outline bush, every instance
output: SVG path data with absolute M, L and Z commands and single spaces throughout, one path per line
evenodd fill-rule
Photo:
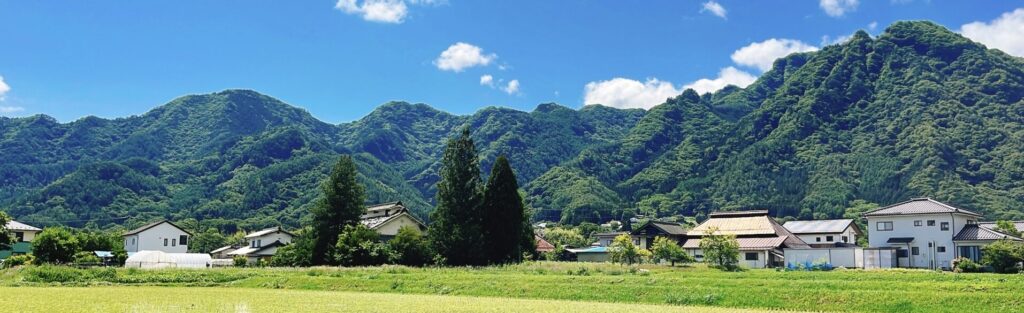
M 233 257 L 233 263 L 235 267 L 244 267 L 248 265 L 248 259 L 244 256 L 237 256 Z
M 88 251 L 81 251 L 74 254 L 73 257 L 73 263 L 82 265 L 89 264 L 98 264 L 103 261 L 92 252 Z
M 0 268 L 10 268 L 24 265 L 33 263 L 34 257 L 30 254 L 25 254 L 23 255 L 15 255 L 11 256 L 6 259 L 2 260 L 2 263 L 0 263 Z
M 1015 273 L 1019 272 L 1018 263 L 1024 261 L 1024 245 L 1019 243 L 1007 240 L 1000 240 L 982 248 L 982 263 L 989 266 L 997 273 Z
M 80 250 L 80 245 L 78 240 L 68 228 L 58 227 L 51 227 L 43 230 L 33 241 L 33 252 L 36 264 L 62 264 L 74 261 L 74 254 Z
M 379 242 L 379 236 L 377 232 L 361 224 L 356 226 L 347 225 L 339 236 L 335 251 L 338 263 L 343 266 L 362 266 L 379 265 L 387 262 L 390 258 L 390 251 L 387 245 Z
M 430 263 L 433 258 L 428 241 L 416 230 L 407 226 L 401 228 L 395 237 L 388 242 L 388 246 L 391 252 L 389 261 L 394 264 L 398 264 L 410 266 L 422 266 Z
M 631 265 L 635 263 L 641 263 L 644 257 L 650 255 L 649 251 L 639 248 L 633 244 L 631 237 L 627 234 L 623 234 L 616 237 L 611 244 L 608 249 L 609 250 L 611 262 L 627 264 Z
M 975 273 L 984 271 L 982 265 L 969 259 L 961 257 L 956 259 L 953 261 L 954 267 L 954 272 L 961 273 Z

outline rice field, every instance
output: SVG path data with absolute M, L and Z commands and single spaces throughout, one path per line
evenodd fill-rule
M 546 313 L 567 312 L 593 312 L 598 311 L 644 313 L 757 313 L 768 312 L 761 310 L 739 310 L 720 308 L 571 301 L 455 296 L 314 291 L 306 290 L 278 290 L 216 287 L 208 288 L 155 287 L 149 286 L 107 286 L 103 287 L 0 287 L 0 301 L 8 312 L 37 312 L 41 313 L 70 312 L 233 312 L 241 313 L 258 312 L 379 312 L 383 313 L 406 312 L 536 312 Z
M 401 267 L 280 269 L 276 268 L 229 268 L 206 270 L 166 270 L 98 269 L 82 270 L 60 267 L 28 267 L 0 272 L 0 286 L 21 287 L 94 286 L 156 286 L 236 288 L 242 290 L 303 291 L 326 291 L 352 293 L 488 297 L 592 302 L 603 307 L 607 303 L 664 305 L 688 307 L 706 307 L 839 312 L 950 312 L 977 311 L 980 307 L 986 312 L 1024 312 L 1024 275 L 964 274 L 918 270 L 889 270 L 883 271 L 839 270 L 828 272 L 792 272 L 769 270 L 750 270 L 742 272 L 724 272 L 699 266 L 685 268 L 660 266 L 627 267 L 609 264 L 539 262 L 511 266 L 479 268 L 413 268 Z M 178 288 L 186 292 L 205 288 Z

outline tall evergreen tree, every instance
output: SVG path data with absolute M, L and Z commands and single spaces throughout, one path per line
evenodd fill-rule
M 356 225 L 359 221 L 360 217 L 365 211 L 364 203 L 365 199 L 363 187 L 357 182 L 357 171 L 353 159 L 348 155 L 342 155 L 334 166 L 330 175 L 321 187 L 322 195 L 317 204 L 312 208 L 314 245 L 312 251 L 311 262 L 316 265 L 331 264 L 336 262 L 332 255 L 333 249 L 343 228 L 347 225 Z
M 496 159 L 486 185 L 483 202 L 485 245 L 487 249 L 489 263 L 504 263 L 521 261 L 524 250 L 523 243 L 524 221 L 527 213 L 518 189 L 518 184 L 514 173 L 506 157 L 502 155 Z
M 448 141 L 442 160 L 440 171 L 440 179 L 437 185 L 437 206 L 431 214 L 431 224 L 428 237 L 437 254 L 449 265 L 485 265 L 487 260 L 481 225 L 483 220 L 481 212 L 482 197 L 480 172 L 477 153 L 473 141 L 470 137 L 468 128 L 464 128 L 461 135 Z

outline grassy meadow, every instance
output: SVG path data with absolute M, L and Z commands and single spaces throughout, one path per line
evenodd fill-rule
M 634 267 L 605 264 L 539 262 L 511 266 L 478 268 L 411 268 L 403 267 L 280 269 L 276 268 L 229 268 L 206 270 L 75 269 L 62 267 L 27 267 L 0 272 L 0 286 L 17 288 L 4 288 L 0 298 L 6 298 L 8 293 L 24 294 L 24 290 L 53 290 L 41 288 L 96 286 L 120 291 L 145 292 L 150 288 L 127 288 L 122 286 L 207 287 L 217 288 L 169 288 L 183 293 L 230 289 L 236 292 L 274 292 L 324 291 L 345 292 L 340 297 L 363 297 L 391 293 L 426 296 L 485 297 L 485 305 L 494 298 L 550 300 L 588 302 L 603 306 L 607 303 L 736 308 L 763 310 L 782 310 L 848 312 L 960 312 L 982 308 L 987 312 L 1024 312 L 1024 275 L 964 274 L 918 270 L 894 270 L 880 271 L 840 270 L 829 272 L 790 272 L 770 270 L 750 270 L 742 272 L 723 272 L 699 266 L 685 268 L 649 265 Z M 81 288 L 63 288 L 60 293 Z M 55 293 L 44 292 L 37 296 L 42 297 Z
M 724 308 L 614 303 L 600 303 L 577 301 L 431 295 L 421 295 L 295 290 L 282 290 L 231 288 L 197 288 L 104 286 L 87 288 L 75 287 L 28 287 L 22 288 L 0 287 L 0 298 L 6 303 L 18 303 L 16 312 L 37 312 L 41 313 L 64 312 L 236 312 L 385 312 L 539 312 L 543 313 L 600 311 L 642 313 L 755 313 L 768 312 L 761 310 L 740 310 Z M 50 295 L 43 298 L 40 294 Z

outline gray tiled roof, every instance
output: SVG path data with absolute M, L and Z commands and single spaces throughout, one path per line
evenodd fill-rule
M 1007 235 L 978 225 L 967 225 L 952 239 L 955 241 L 978 241 L 1007 239 L 1020 241 L 1021 239 L 1016 237 Z
M 736 238 L 740 250 L 762 250 L 782 248 L 787 247 L 783 244 L 786 242 L 787 236 L 780 236 L 778 237 L 763 237 L 741 238 Z M 693 238 L 688 240 L 683 244 L 683 248 L 692 249 L 696 249 L 700 248 L 701 238 Z
M 14 231 L 41 231 L 41 229 L 25 224 L 15 221 L 11 220 L 3 227 L 6 229 Z
M 997 226 L 996 222 L 980 222 L 977 224 L 981 227 L 986 228 L 994 231 Z M 1014 224 L 1018 231 L 1023 232 L 1024 232 L 1024 221 L 1010 221 Z
M 791 232 L 797 234 L 810 234 L 833 233 L 841 233 L 851 226 L 853 223 L 853 219 L 837 219 L 833 220 L 821 220 L 799 221 L 792 221 L 786 222 L 783 226 Z
M 279 225 L 278 227 L 274 227 L 265 229 L 251 233 L 245 236 L 245 238 L 253 238 L 273 233 L 278 232 L 282 232 L 292 236 L 294 236 L 295 235 L 291 233 L 283 230 Z
M 866 217 L 877 216 L 902 215 L 921 214 L 950 213 L 957 213 L 971 215 L 979 217 L 982 215 L 970 211 L 957 208 L 934 200 L 929 198 L 916 198 L 911 200 L 888 206 L 862 214 Z
M 129 236 L 137 234 L 156 226 L 161 224 L 166 223 L 182 231 L 191 236 L 192 233 L 182 228 L 167 220 L 160 220 L 142 226 L 133 230 L 124 233 L 122 236 Z

